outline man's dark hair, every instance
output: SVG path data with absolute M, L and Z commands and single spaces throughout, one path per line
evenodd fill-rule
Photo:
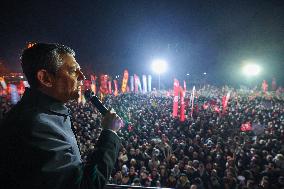
M 62 64 L 62 55 L 69 54 L 73 56 L 75 56 L 75 52 L 69 47 L 62 45 L 58 44 L 38 43 L 31 47 L 24 50 L 21 57 L 21 63 L 23 71 L 31 87 L 38 87 L 37 73 L 40 69 L 44 69 L 48 72 L 55 75 L 59 68 Z

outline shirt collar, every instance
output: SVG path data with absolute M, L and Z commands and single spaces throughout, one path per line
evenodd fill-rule
M 70 111 L 64 104 L 64 103 L 52 97 L 47 95 L 36 89 L 25 88 L 25 92 L 22 98 L 23 101 L 27 101 L 32 104 L 60 115 L 66 116 L 70 115 Z

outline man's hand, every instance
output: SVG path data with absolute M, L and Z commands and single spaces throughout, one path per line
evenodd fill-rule
M 116 132 L 123 126 L 123 122 L 121 118 L 114 112 L 113 111 L 109 111 L 103 118 L 102 125 L 103 129 L 109 129 L 115 132 Z

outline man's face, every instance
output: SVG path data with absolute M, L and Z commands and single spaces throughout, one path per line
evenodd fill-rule
M 67 55 L 63 55 L 62 59 L 63 63 L 60 67 L 58 71 L 55 76 L 52 87 L 53 89 L 53 96 L 64 103 L 70 100 L 74 100 L 78 99 L 79 95 L 79 87 L 82 86 L 83 82 L 81 81 L 83 81 L 85 77 L 81 71 L 80 68 L 79 64 L 77 63 L 75 57 L 69 54 L 65 54 Z

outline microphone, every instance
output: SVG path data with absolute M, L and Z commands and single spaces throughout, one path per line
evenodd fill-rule
M 102 103 L 98 98 L 98 97 L 94 95 L 94 93 L 90 90 L 89 89 L 84 92 L 85 99 L 91 101 L 91 102 L 99 111 L 104 117 L 108 111 L 109 113 L 109 111 Z

